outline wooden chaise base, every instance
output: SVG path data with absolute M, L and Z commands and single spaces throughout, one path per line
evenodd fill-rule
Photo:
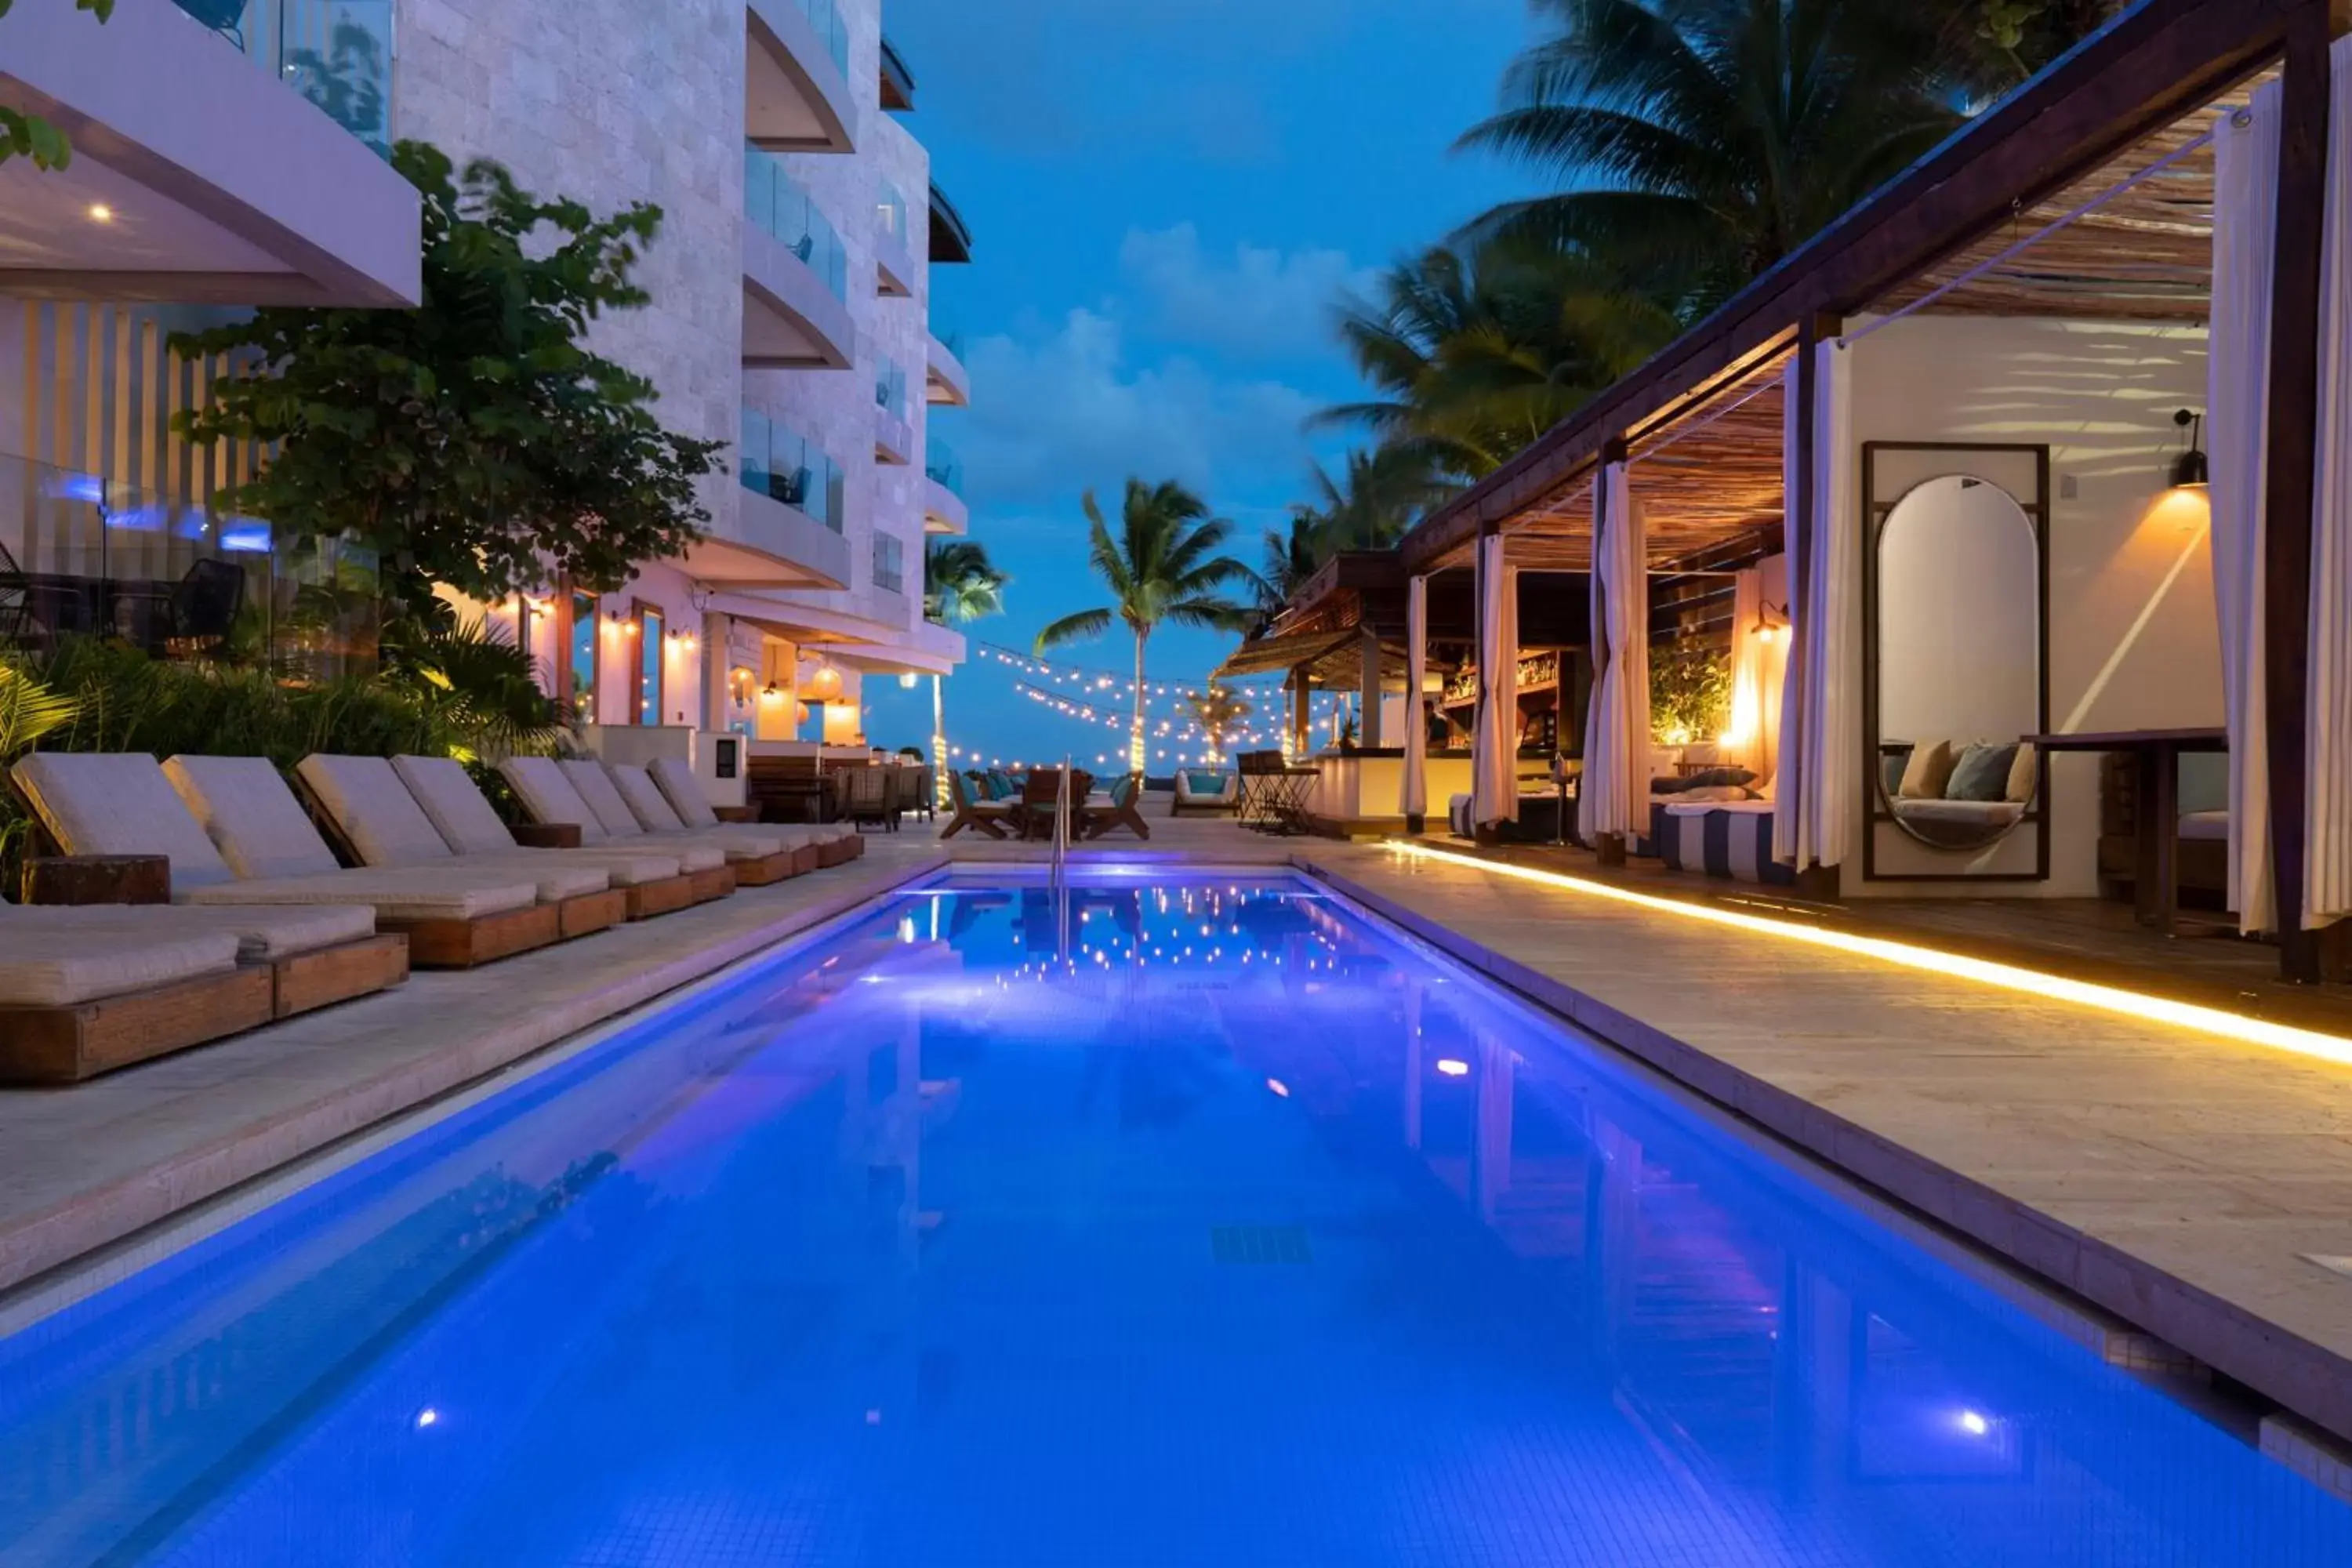
M 866 843 L 860 835 L 826 842 L 818 847 L 820 854 L 819 865 L 828 868 L 838 866 L 859 858 L 864 852 Z
M 271 967 L 254 964 L 101 1000 L 56 1007 L 0 1007 L 0 1081 L 17 1084 L 68 1084 L 269 1023 L 274 1007 Z
M 408 937 L 410 963 L 418 968 L 467 968 L 548 945 L 561 939 L 561 911 L 555 904 L 540 904 L 471 920 L 435 919 L 413 921 L 379 920 L 379 930 Z
M 609 889 L 598 892 L 580 895 L 564 900 L 558 905 L 560 940 L 568 941 L 617 925 L 628 919 L 628 903 L 625 889 Z
M 269 961 L 265 967 L 272 978 L 274 1018 L 280 1019 L 380 991 L 404 982 L 410 971 L 408 942 L 398 934 L 380 934 L 347 943 Z
M 688 879 L 692 885 L 693 901 L 698 903 L 712 901 L 730 896 L 737 887 L 737 874 L 733 866 L 722 866 L 711 869 L 688 873 Z
M 729 864 L 740 887 L 762 887 L 782 881 L 802 873 L 797 868 L 796 852 L 788 848 L 757 859 L 730 860 Z
M 653 881 L 642 882 L 624 889 L 626 901 L 626 918 L 633 921 L 659 917 L 688 907 L 696 901 L 691 876 L 683 874 Z

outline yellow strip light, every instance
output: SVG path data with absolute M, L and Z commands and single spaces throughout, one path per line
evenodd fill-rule
M 2352 1065 L 2352 1039 L 2268 1022 L 2237 1014 L 1880 938 L 1864 936 L 1663 898 L 1600 881 L 1393 840 L 1386 847 L 1402 858 L 1454 865 L 1544 887 L 1596 897 L 1660 913 L 1872 959 L 1895 965 L 2345 1065 Z

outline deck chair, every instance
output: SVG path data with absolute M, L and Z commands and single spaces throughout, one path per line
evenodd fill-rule
M 405 979 L 412 959 L 404 934 L 378 929 L 383 908 L 357 885 L 342 879 L 271 884 L 240 883 L 152 757 L 131 754 L 35 752 L 16 762 L 10 779 L 40 824 L 44 836 L 65 854 L 156 854 L 169 859 L 175 903 L 169 908 L 237 936 L 244 960 L 270 971 L 273 1016 L 281 1018 L 388 987 Z M 129 919 L 152 919 L 142 906 L 96 906 Z
M 659 844 L 672 841 L 718 846 L 725 854 L 740 886 L 766 886 L 815 868 L 817 844 L 808 829 L 750 825 L 716 825 L 708 828 L 689 828 L 646 769 L 632 764 L 608 763 L 603 769 L 613 789 L 650 843 Z M 598 801 L 583 791 L 593 810 Z
M 688 882 L 688 902 L 701 903 L 730 895 L 736 884 L 726 849 L 719 844 L 677 840 L 658 846 L 645 835 L 598 766 L 594 776 L 604 781 L 603 794 L 609 796 L 603 813 L 595 809 L 578 789 L 575 776 L 551 757 L 517 757 L 501 763 L 499 770 L 533 821 L 574 826 L 585 845 L 655 848 L 678 857 Z M 607 824 L 607 815 L 613 824 L 625 824 L 626 831 Z
M 628 888 L 680 876 L 677 859 L 656 854 L 632 856 L 590 851 L 535 850 L 514 847 L 478 853 L 461 853 L 451 846 L 388 758 L 312 754 L 295 768 L 295 783 L 329 837 L 361 864 L 372 867 L 433 866 L 491 870 L 533 878 L 541 900 L 558 905 L 560 933 L 566 940 L 617 925 L 629 918 Z
M 707 847 L 687 850 L 603 843 L 560 850 L 523 847 L 461 763 L 446 757 L 401 756 L 391 759 L 394 771 L 447 845 L 461 855 L 477 855 L 491 860 L 507 854 L 529 858 L 545 855 L 605 866 L 611 870 L 614 887 L 625 896 L 627 919 L 635 921 L 686 908 L 697 901 L 688 868 L 700 872 L 723 864 L 723 854 Z
M 859 829 L 868 823 L 886 827 L 892 825 L 893 771 L 884 766 L 866 764 L 843 770 L 843 792 L 840 814 Z
M 380 927 L 408 934 L 412 964 L 465 969 L 560 941 L 560 899 L 542 899 L 536 878 L 525 870 L 424 866 L 344 869 L 276 766 L 265 758 L 181 755 L 166 760 L 162 772 L 238 880 L 228 885 L 229 902 L 240 889 L 310 884 L 324 889 L 350 889 L 339 901 L 369 901 L 376 907 Z M 196 901 L 209 901 L 216 889 L 199 889 Z
M 794 865 L 800 872 L 840 864 L 863 854 L 863 844 L 853 827 L 843 824 L 762 824 L 757 825 L 762 833 L 782 832 L 794 846 Z M 646 771 L 675 813 L 688 831 L 707 831 L 723 826 L 704 794 L 700 783 L 688 763 L 672 757 L 655 761 Z
M 1082 821 L 1085 837 L 1096 839 L 1120 826 L 1131 828 L 1139 837 L 1149 840 L 1151 831 L 1140 814 L 1143 774 L 1132 771 L 1113 782 L 1106 800 L 1090 800 L 1084 812 Z
M 272 979 L 267 967 L 239 963 L 240 939 L 234 931 L 185 925 L 166 931 L 163 919 L 113 927 L 89 920 L 54 921 L 66 910 L 0 904 L 0 1083 L 65 1084 L 258 1026 L 273 1017 Z M 151 915 L 168 918 L 184 912 L 170 906 L 144 906 Z M 114 906 L 87 906 L 95 914 Z
M 960 771 L 948 773 L 952 819 L 940 836 L 944 841 L 968 826 L 999 840 L 1005 837 L 1005 826 L 1011 819 L 1012 803 L 1003 801 L 976 801 L 972 798 L 971 783 Z

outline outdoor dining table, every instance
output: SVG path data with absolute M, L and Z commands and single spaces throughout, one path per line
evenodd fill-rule
M 1277 835 L 1307 832 L 1307 805 L 1321 771 L 1308 764 L 1286 764 L 1246 771 L 1240 775 L 1242 791 L 1237 812 L 1242 824 Z
M 2139 921 L 2167 935 L 2178 934 L 2177 848 L 2179 826 L 2179 759 L 2183 753 L 2227 752 L 2227 730 L 2218 727 L 2023 735 L 2021 740 L 2047 752 L 2119 752 L 2135 757 L 2138 782 L 2135 885 L 2136 910 Z

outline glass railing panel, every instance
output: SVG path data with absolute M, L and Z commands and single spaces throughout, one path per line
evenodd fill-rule
M 379 153 L 390 151 L 389 113 L 394 89 L 394 0 L 174 0 L 180 9 L 241 50 L 260 70 L 287 83 Z
M 908 241 L 908 208 L 904 196 L 890 182 L 884 180 L 878 184 L 877 226 L 883 237 L 903 247 Z
M 904 543 L 895 535 L 876 533 L 873 542 L 873 579 L 877 587 L 893 593 L 904 593 Z
M 836 67 L 845 79 L 848 75 L 849 38 L 847 25 L 834 0 L 799 0 L 803 10 Z
M 817 207 L 813 199 L 774 155 L 747 143 L 745 151 L 745 206 L 747 221 L 775 237 L 820 275 L 831 295 L 846 303 L 848 268 L 847 254 L 838 233 Z
M 962 466 L 950 447 L 945 442 L 935 437 L 927 438 L 924 468 L 926 476 L 960 497 L 962 493 L 963 477 Z
M 878 360 L 876 374 L 876 395 L 877 406 L 903 420 L 907 416 L 907 374 L 902 367 L 886 356 Z
M 802 511 L 837 534 L 844 531 L 844 470 L 821 447 L 783 425 L 751 408 L 742 409 L 737 474 L 742 486 Z

